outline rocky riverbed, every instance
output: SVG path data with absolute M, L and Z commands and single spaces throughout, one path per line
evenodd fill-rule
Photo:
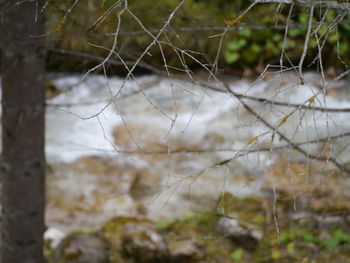
M 265 196 L 282 191 L 295 199 L 300 195 L 309 194 L 311 199 L 316 193 L 322 196 L 334 195 L 347 200 L 347 179 L 328 162 L 320 162 L 309 159 L 287 146 L 286 142 L 244 109 L 237 99 L 226 92 L 207 89 L 182 80 L 169 80 L 155 76 L 143 77 L 126 82 L 117 78 L 106 79 L 102 76 L 91 76 L 83 84 L 79 83 L 81 76 L 55 77 L 53 83 L 59 92 L 48 101 L 46 149 L 48 162 L 47 198 L 47 224 L 66 232 L 75 229 L 96 229 L 110 218 L 117 216 L 144 216 L 153 220 L 164 218 L 177 218 L 192 212 L 202 212 L 215 207 L 218 196 L 224 191 L 236 196 L 259 195 Z M 318 143 L 301 145 L 304 149 L 312 154 L 321 152 L 326 156 L 336 155 L 345 163 L 350 157 L 347 147 L 347 137 L 330 138 L 348 130 L 350 125 L 344 122 L 347 113 L 322 112 L 302 109 L 285 119 L 279 130 L 296 143 L 305 141 L 321 139 Z M 245 95 L 266 98 L 288 104 L 302 103 L 320 91 L 319 75 L 309 73 L 307 77 L 309 85 L 299 86 L 297 77 L 291 74 L 271 76 L 255 84 L 247 81 L 232 80 L 228 83 L 234 91 Z M 253 101 L 248 101 L 249 105 L 269 122 L 275 126 L 292 111 L 294 107 L 289 107 Z M 312 106 L 345 107 L 350 105 L 343 92 L 344 82 L 334 83 L 330 93 L 317 97 Z M 313 206 L 322 208 L 324 202 L 314 201 Z
M 314 247 L 325 249 L 333 248 L 331 244 L 321 242 L 322 237 L 337 245 L 348 242 L 349 220 L 347 212 L 350 208 L 349 180 L 347 174 L 336 167 L 330 160 L 336 160 L 345 168 L 350 160 L 347 134 L 350 129 L 346 111 L 336 110 L 350 107 L 346 81 L 335 82 L 326 92 L 322 92 L 320 77 L 312 72 L 305 75 L 308 84 L 301 86 L 294 74 L 269 75 L 257 82 L 228 79 L 231 90 L 242 95 L 259 99 L 243 99 L 256 113 L 246 111 L 240 102 L 241 97 L 234 97 L 214 82 L 207 82 L 215 87 L 211 89 L 179 79 L 167 79 L 154 76 L 141 77 L 128 81 L 117 78 L 106 79 L 102 76 L 90 76 L 84 83 L 80 83 L 81 76 L 52 76 L 49 89 L 46 121 L 47 195 L 46 221 L 48 229 L 45 235 L 49 248 L 49 256 L 55 263 L 59 258 L 72 257 L 77 262 L 104 262 L 105 258 L 129 258 L 138 263 L 147 251 L 150 256 L 149 262 L 224 262 L 224 258 L 253 262 L 251 251 L 268 248 L 265 257 L 275 260 L 285 255 L 293 262 L 292 249 L 294 238 L 305 239 L 310 230 Z M 282 243 L 286 246 L 274 251 L 275 241 L 264 243 L 265 238 L 276 240 L 284 232 L 289 233 Z M 197 242 L 208 235 L 229 239 L 229 241 Z M 291 141 L 292 145 L 261 121 L 257 114 Z M 316 253 L 316 248 L 300 250 L 304 256 L 312 250 Z M 295 149 L 295 145 L 311 156 L 305 156 Z M 293 225 L 302 227 L 302 233 L 292 229 Z M 224 252 L 215 248 L 214 243 L 224 247 Z M 329 107 L 331 111 L 317 110 L 317 107 Z M 85 261 L 84 257 L 92 259 L 95 251 L 96 261 Z M 118 238 L 124 240 L 126 245 L 115 243 Z M 311 155 L 322 157 L 324 161 L 313 159 Z M 299 103 L 305 104 L 304 108 L 293 106 Z M 79 229 L 77 234 L 66 234 Z M 243 243 L 234 243 L 237 238 Z M 143 252 L 133 253 L 135 249 Z

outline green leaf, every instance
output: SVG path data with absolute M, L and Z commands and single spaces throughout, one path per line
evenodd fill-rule
M 224 57 L 225 57 L 225 61 L 230 64 L 236 62 L 240 57 L 239 53 L 235 52 L 233 52 L 227 51 L 229 52 L 225 52 Z
M 327 12 L 326 17 L 327 21 L 331 21 L 335 19 L 336 15 L 336 11 L 334 10 L 327 10 Z
M 267 41 L 265 47 L 265 52 L 266 50 L 265 54 L 269 55 L 267 56 L 276 55 L 280 53 L 280 47 L 273 42 L 271 41 Z
M 242 248 L 238 248 L 240 249 L 237 249 L 232 253 L 228 256 L 232 259 L 239 262 L 243 260 L 245 253 L 245 252 Z
M 335 33 L 331 33 L 328 37 L 328 41 L 331 43 L 335 43 L 338 39 L 338 35 Z
M 245 60 L 249 63 L 251 63 L 257 60 L 259 56 L 262 49 L 263 48 L 259 45 L 255 43 L 253 43 L 249 48 L 244 50 L 243 52 L 243 56 Z
M 273 250 L 271 253 L 271 258 L 276 261 L 282 258 L 282 256 L 281 252 L 277 250 Z
M 254 62 L 257 58 L 258 54 L 252 51 L 250 47 L 249 49 L 244 50 L 243 55 L 244 59 L 249 63 L 250 63 Z
M 318 31 L 319 35 L 322 35 L 326 33 L 328 29 L 328 25 L 322 25 L 320 26 Z
M 164 219 L 161 220 L 157 222 L 156 221 L 156 226 L 160 228 L 166 228 L 170 225 L 171 225 L 172 222 L 168 220 Z
M 252 35 L 252 30 L 250 29 L 243 29 L 239 31 L 239 36 L 246 37 L 246 38 L 250 38 Z
M 343 41 L 339 43 L 339 53 L 340 55 L 344 55 L 347 51 L 349 49 L 349 45 L 348 42 L 344 41 Z
M 317 40 L 314 38 L 310 38 L 309 42 L 309 46 L 313 48 L 317 47 Z
M 306 23 L 308 22 L 309 18 L 309 14 L 304 12 L 299 15 L 299 20 L 300 22 L 305 24 Z
M 309 231 L 305 231 L 304 235 L 303 233 L 303 238 L 305 242 L 312 243 L 317 243 L 318 239 L 310 232 Z
M 288 243 L 292 241 L 294 237 L 290 234 L 288 233 L 281 233 L 279 239 L 281 243 Z
M 232 51 L 237 51 L 241 49 L 242 47 L 246 45 L 247 41 L 246 39 L 242 39 L 242 38 L 238 40 L 233 40 L 228 43 L 228 49 Z
M 350 235 L 345 233 L 341 228 L 336 228 L 334 232 L 333 233 L 333 237 L 341 242 L 350 242 Z
M 296 37 L 302 35 L 303 35 L 304 31 L 304 29 L 300 28 L 293 28 L 288 31 L 288 35 L 292 37 Z
M 277 33 L 273 35 L 272 40 L 276 42 L 278 42 L 282 40 L 282 35 L 278 33 Z
M 296 247 L 294 242 L 291 242 L 287 244 L 287 251 L 290 253 L 294 253 L 295 251 L 295 247 Z
M 262 48 L 261 46 L 255 43 L 254 42 L 251 46 L 251 50 L 255 53 L 257 53 L 257 54 L 261 52 Z
M 342 24 L 341 27 L 347 31 L 350 31 L 350 24 L 348 23 L 344 23 L 346 24 Z
M 325 240 L 321 243 L 322 245 L 326 250 L 333 249 L 340 245 L 344 243 L 349 243 L 350 241 L 350 235 L 347 234 L 343 232 L 343 230 L 339 228 L 337 228 L 333 231 L 332 236 L 332 238 L 327 240 Z

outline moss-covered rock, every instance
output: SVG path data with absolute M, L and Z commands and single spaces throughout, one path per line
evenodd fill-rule
M 347 229 L 336 225 L 337 217 L 318 219 L 313 214 L 306 217 L 299 218 L 291 216 L 290 209 L 287 205 L 283 205 L 278 209 L 274 209 L 274 201 L 269 197 L 252 197 L 238 198 L 228 193 L 224 193 L 218 197 L 219 210 L 201 214 L 190 214 L 183 218 L 171 221 L 163 219 L 157 223 L 145 218 L 135 217 L 117 217 L 107 222 L 100 230 L 90 234 L 86 233 L 73 233 L 65 239 L 54 253 L 53 262 L 99 262 L 122 263 L 157 262 L 168 263 L 198 263 L 211 262 L 230 263 L 234 262 L 251 263 L 280 262 L 284 263 L 301 262 L 315 262 L 319 263 L 338 262 L 347 262 L 348 249 L 347 245 L 350 241 L 350 234 Z M 83 261 L 93 251 L 97 254 L 88 258 L 92 260 L 105 260 L 108 255 L 108 261 Z M 345 218 L 342 224 L 346 224 Z
M 58 247 L 53 254 L 53 262 L 70 263 L 105 263 L 109 262 L 109 245 L 107 241 L 102 237 L 98 234 L 76 233 L 72 233 L 62 241 Z
M 170 257 L 167 244 L 163 237 L 156 231 L 148 227 L 133 223 L 128 223 L 123 227 L 121 239 L 122 245 L 122 253 L 128 257 L 132 258 L 137 262 L 152 263 L 156 263 L 169 262 L 169 257 Z

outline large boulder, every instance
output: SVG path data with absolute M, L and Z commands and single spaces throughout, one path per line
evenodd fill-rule
M 105 263 L 109 262 L 109 246 L 107 241 L 103 238 L 97 234 L 93 234 L 73 233 L 63 240 L 54 253 L 54 262 L 79 263 Z
M 197 262 L 205 257 L 205 253 L 203 249 L 198 243 L 196 240 L 190 239 L 186 239 L 182 240 L 169 240 L 168 245 L 171 257 L 171 262 L 174 263 L 186 263 Z
M 122 237 L 121 235 L 123 253 L 127 256 L 133 258 L 135 262 L 154 263 L 169 262 L 169 253 L 167 244 L 163 237 L 158 233 L 156 231 L 139 224 L 132 223 L 128 223 L 122 228 Z
M 263 237 L 263 235 L 257 228 L 252 225 L 246 223 L 244 224 L 234 217 L 223 216 L 219 220 L 217 224 L 217 230 L 222 233 L 226 237 L 232 239 L 234 243 L 248 250 L 255 250 L 259 244 Z

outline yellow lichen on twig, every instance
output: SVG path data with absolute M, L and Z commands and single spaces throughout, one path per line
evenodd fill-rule
M 231 27 L 235 25 L 240 23 L 240 21 L 243 17 L 245 15 L 241 14 L 235 19 L 229 20 L 224 20 L 225 24 L 227 27 Z
M 282 126 L 291 116 L 293 114 L 289 114 L 284 117 L 282 119 L 277 126 L 278 127 Z
M 253 142 L 258 141 L 256 140 L 260 137 L 258 136 L 256 136 L 250 140 L 247 144 L 248 145 L 252 144 Z
M 312 107 L 314 104 L 315 100 L 315 96 L 312 96 L 314 97 L 310 97 L 308 100 L 308 104 L 309 103 L 306 107 L 308 108 L 312 108 Z
M 56 32 L 58 32 L 62 30 L 62 27 L 64 23 L 64 19 L 61 19 L 57 26 L 56 25 L 56 29 L 55 27 L 54 29 L 50 31 L 51 33 Z

